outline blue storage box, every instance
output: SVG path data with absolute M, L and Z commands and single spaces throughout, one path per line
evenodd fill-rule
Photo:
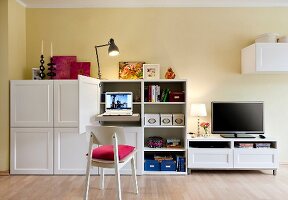
M 161 163 L 161 171 L 176 171 L 176 162 L 172 160 L 163 160 Z
M 147 171 L 160 171 L 160 163 L 156 160 L 145 160 L 144 163 L 144 170 Z

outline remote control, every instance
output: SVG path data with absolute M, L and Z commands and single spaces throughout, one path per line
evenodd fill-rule
M 262 139 L 263 139 L 267 138 L 263 135 L 260 135 L 258 136 Z

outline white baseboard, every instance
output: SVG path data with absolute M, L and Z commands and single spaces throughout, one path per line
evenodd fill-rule
M 288 165 L 288 162 L 280 162 L 280 165 Z

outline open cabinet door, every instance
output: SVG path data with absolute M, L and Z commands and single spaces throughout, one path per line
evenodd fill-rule
M 79 87 L 79 133 L 82 134 L 86 132 L 86 125 L 94 125 L 98 123 L 95 119 L 96 115 L 98 115 L 100 111 L 100 80 L 94 78 L 78 75 Z

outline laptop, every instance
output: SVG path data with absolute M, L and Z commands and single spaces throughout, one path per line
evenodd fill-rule
M 132 92 L 106 92 L 105 95 L 105 113 L 101 114 L 104 116 L 123 115 L 131 115 L 133 114 L 132 109 L 133 108 L 132 103 Z

